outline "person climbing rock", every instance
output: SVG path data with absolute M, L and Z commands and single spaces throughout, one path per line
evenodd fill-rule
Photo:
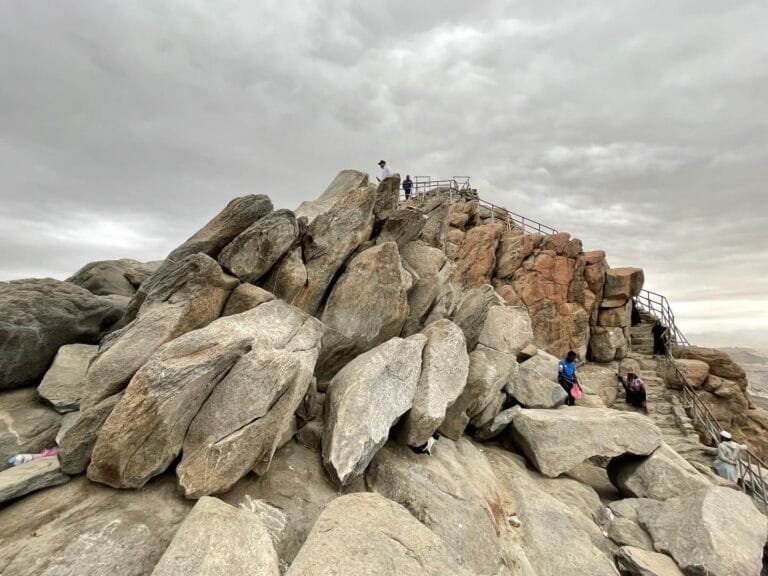
M 566 355 L 559 363 L 558 368 L 558 382 L 568 394 L 566 402 L 567 406 L 575 406 L 575 393 L 580 392 L 580 387 L 576 373 L 576 364 L 577 356 L 575 351 L 571 350 Z M 578 392 L 574 389 L 578 387 Z
M 625 378 L 619 373 L 617 376 L 625 391 L 626 397 L 626 402 L 637 408 L 642 408 L 644 414 L 648 414 L 646 395 L 646 385 L 642 379 L 632 372 L 628 372 Z
M 402 187 L 404 191 L 405 195 L 405 199 L 408 200 L 410 197 L 413 184 L 413 181 L 411 180 L 409 175 L 406 175 L 406 177 L 402 184 Z
M 731 434 L 725 430 L 720 433 L 720 441 L 717 447 L 717 454 L 713 462 L 712 468 L 717 475 L 735 483 L 739 483 L 739 478 L 737 466 L 740 456 L 741 450 L 746 449 L 746 446 L 739 444 L 732 440 Z
M 376 178 L 380 182 L 391 175 L 391 171 L 390 167 L 386 165 L 386 161 L 380 160 L 378 164 L 381 169 L 380 176 Z

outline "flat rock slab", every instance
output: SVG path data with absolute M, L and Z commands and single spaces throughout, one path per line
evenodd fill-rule
M 534 409 L 519 409 L 513 417 L 513 437 L 517 445 L 521 447 L 527 457 L 542 474 L 553 478 L 568 471 L 593 456 L 613 457 L 625 454 L 648 455 L 661 445 L 661 433 L 651 420 L 642 415 L 602 408 L 567 407 L 556 410 Z
M 215 498 L 203 497 L 197 503 L 179 528 L 170 544 L 152 573 L 152 576 L 229 576 L 233 574 L 250 574 L 256 576 L 280 576 L 277 556 L 269 532 L 257 514 L 233 507 Z
M 0 503 L 20 497 L 35 491 L 65 483 L 70 479 L 61 472 L 57 457 L 47 457 L 38 459 L 0 472 Z
M 88 367 L 92 359 L 97 355 L 98 345 L 76 344 L 63 346 L 59 349 L 51 366 L 46 373 L 38 388 L 39 395 L 50 403 L 61 413 L 71 412 L 79 409 L 81 395 Z
M 405 508 L 377 494 L 359 493 L 340 497 L 328 504 L 316 522 L 306 542 L 287 572 L 287 576 L 335 576 L 346 575 L 385 576 L 439 576 L 470 575 L 459 568 L 453 554 L 434 533 L 412 516 Z
M 650 533 L 657 551 L 669 554 L 686 574 L 706 574 L 710 576 L 760 576 L 762 568 L 763 549 L 768 533 L 766 519 L 758 510 L 747 495 L 726 487 L 711 487 L 661 502 L 649 500 L 643 501 L 638 507 L 639 521 Z
M 85 265 L 66 281 L 86 289 L 97 295 L 117 295 L 131 298 L 138 288 L 151 274 L 155 272 L 161 263 L 158 261 L 145 263 L 129 259 L 97 261 Z
M 25 388 L 20 390 L 8 391 L 0 391 L 0 471 L 8 468 L 7 457 L 22 453 L 36 453 L 54 446 L 57 433 L 63 417 L 50 407 L 40 403 L 35 388 Z
M 505 391 L 516 399 L 521 405 L 531 408 L 553 408 L 564 404 L 568 396 L 564 389 L 557 381 L 558 358 L 540 350 L 536 355 L 521 363 L 516 377 L 505 387 Z
M 618 565 L 629 574 L 633 576 L 685 576 L 674 561 L 668 556 L 634 547 L 628 546 L 624 546 L 618 550 L 616 556 Z

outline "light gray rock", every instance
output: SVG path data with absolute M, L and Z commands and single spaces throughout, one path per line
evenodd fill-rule
M 294 298 L 304 289 L 307 283 L 307 271 L 303 260 L 302 251 L 302 247 L 299 246 L 289 251 L 272 269 L 259 284 L 278 298 L 285 300 L 286 302 L 293 303 Z
M 329 211 L 340 196 L 344 195 L 350 191 L 368 186 L 368 174 L 359 171 L 347 169 L 340 171 L 334 179 L 317 199 L 309 201 L 302 202 L 296 210 L 295 213 L 297 217 L 306 217 L 310 223 L 319 215 Z
M 599 397 L 604 406 L 609 407 L 615 402 L 618 395 L 619 385 L 615 370 L 606 367 L 593 364 L 586 364 L 578 368 L 578 376 L 579 382 L 585 395 L 593 395 Z
M 610 362 L 616 359 L 621 359 L 624 355 L 621 351 L 625 349 L 626 345 L 626 340 L 622 328 L 615 328 L 596 326 L 592 326 L 590 330 L 589 350 L 591 359 L 597 362 Z
M 497 294 L 491 285 L 484 285 L 479 287 L 464 291 L 453 320 L 464 332 L 467 342 L 467 350 L 471 352 L 476 346 L 490 308 L 497 306 L 502 306 L 504 302 L 503 298 Z
M 488 311 L 481 331 L 478 337 L 478 345 L 512 355 L 516 359 L 518 354 L 532 342 L 533 336 L 530 317 L 525 308 L 504 306 L 491 306 Z
M 323 440 L 323 461 L 327 470 L 337 484 L 345 485 L 363 472 L 379 448 L 386 442 L 390 429 L 400 416 L 411 408 L 420 375 L 422 350 L 428 339 L 422 335 L 415 335 L 406 339 L 394 338 L 359 356 L 342 369 L 333 379 L 326 394 L 326 424 Z
M 568 395 L 557 381 L 558 358 L 540 350 L 539 353 L 520 364 L 516 378 L 505 386 L 505 391 L 516 399 L 521 405 L 531 408 L 553 408 L 564 404 Z
M 193 480 L 185 471 L 189 465 L 183 461 L 178 475 L 187 493 L 210 492 L 225 484 L 241 470 L 243 474 L 259 460 L 272 458 L 273 444 L 289 423 L 277 420 L 257 440 L 250 434 L 259 430 L 260 424 L 256 415 L 250 421 L 237 409 L 238 397 L 217 404 L 236 413 L 219 415 L 224 423 L 240 422 L 244 442 L 254 442 L 246 448 L 237 442 L 236 429 L 217 429 L 201 409 L 207 401 L 218 402 L 219 394 L 211 396 L 217 386 L 232 390 L 228 383 L 247 383 L 247 372 L 260 352 L 282 348 L 301 350 L 303 345 L 310 351 L 315 345 L 317 321 L 278 299 L 241 314 L 221 318 L 202 328 L 188 333 L 160 348 L 132 379 L 123 397 L 100 431 L 88 470 L 89 479 L 120 488 L 141 487 L 152 477 L 164 471 L 178 455 L 193 419 L 200 414 L 199 428 L 193 437 L 202 441 L 184 453 L 188 463 L 193 453 L 200 456 L 199 472 Z M 223 441 L 230 450 L 230 454 L 219 453 L 214 443 Z M 296 402 L 297 406 L 309 383 L 308 377 Z M 217 470 L 206 467 L 218 458 Z M 231 458 L 236 455 L 247 460 L 239 463 Z M 207 459 L 204 453 L 206 445 L 211 445 Z
M 621 517 L 613 519 L 608 529 L 608 537 L 619 546 L 630 546 L 646 550 L 653 551 L 653 543 L 649 534 L 635 522 L 626 518 Z
M 373 208 L 376 200 L 376 186 L 367 186 L 353 189 L 339 195 L 331 208 L 318 216 L 309 225 L 303 239 L 303 259 L 307 276 L 306 283 L 290 302 L 311 314 L 316 314 L 326 293 L 338 271 L 350 255 L 360 246 L 370 238 L 374 222 Z M 273 293 L 278 294 L 282 293 L 282 288 L 276 286 Z
M 376 194 L 377 198 L 374 207 L 374 213 L 376 221 L 380 223 L 387 220 L 398 208 L 400 188 L 400 175 L 395 173 L 382 180 L 378 185 Z
M 295 420 L 293 416 L 309 388 L 320 347 L 322 328 L 320 322 L 296 308 L 278 300 L 262 305 L 263 314 L 253 313 L 247 329 L 257 335 L 253 340 L 253 348 L 238 361 L 210 394 L 192 421 L 184 439 L 182 460 L 177 469 L 177 475 L 187 497 L 195 498 L 205 494 L 225 492 L 253 468 L 262 473 L 266 471 L 277 448 L 295 433 Z
M 55 439 L 63 417 L 55 411 L 39 402 L 35 389 L 28 388 L 11 391 L 0 391 L 0 471 L 8 468 L 7 457 L 22 453 L 36 453 L 55 445 Z
M 60 446 L 62 439 L 67 431 L 79 420 L 81 412 L 79 411 L 75 412 L 71 412 L 67 413 L 62 416 L 61 424 L 58 431 L 56 435 L 55 442 L 57 446 Z
M 403 265 L 413 276 L 413 286 L 408 294 L 409 314 L 403 329 L 403 335 L 408 336 L 420 331 L 424 326 L 448 316 L 453 304 L 453 288 L 450 281 L 451 275 L 451 266 L 443 252 L 420 241 L 413 241 L 400 248 Z
M 631 576 L 683 576 L 683 572 L 679 568 L 675 562 L 668 556 L 632 546 L 623 546 L 618 552 L 616 556 L 619 567 Z
M 68 425 L 67 429 L 57 436 L 57 443 L 60 447 L 59 458 L 62 469 L 65 473 L 72 475 L 83 473 L 87 469 L 98 434 L 104 423 L 122 397 L 124 392 L 120 392 L 105 399 L 93 407 L 77 412 L 77 419 Z
M 667 444 L 663 443 L 651 455 L 643 457 L 622 457 L 612 460 L 608 467 L 608 473 L 612 482 L 625 496 L 661 500 L 682 495 L 710 486 L 710 482 L 690 464 Z
M 377 494 L 361 493 L 343 496 L 329 503 L 316 522 L 306 542 L 288 571 L 286 576 L 334 576 L 342 574 L 374 576 L 439 576 L 470 575 L 460 570 L 452 553 L 435 534 L 417 520 L 403 507 Z
M 229 297 L 221 316 L 225 316 L 242 313 L 264 303 L 275 299 L 275 295 L 259 287 L 249 283 L 243 283 L 236 287 Z
M 461 566 L 475 575 L 497 575 L 502 569 L 501 547 L 497 535 L 505 519 L 498 512 L 501 507 L 501 489 L 487 459 L 466 437 L 455 443 L 442 437 L 434 445 L 431 456 L 415 453 L 406 447 L 389 444 L 378 452 L 366 472 L 366 486 L 383 496 L 406 507 L 411 514 L 437 535 L 455 554 Z
M 648 455 L 661 445 L 661 434 L 657 427 L 647 418 L 639 414 L 600 408 L 567 407 L 556 410 L 534 409 L 517 409 L 513 419 L 513 435 L 515 442 L 524 452 L 533 465 L 545 476 L 554 477 L 571 469 L 582 462 L 594 456 L 613 457 L 625 454 Z
M 661 502 L 650 500 L 643 502 L 638 509 L 639 521 L 650 533 L 656 550 L 670 555 L 686 574 L 705 574 L 713 576 L 760 576 L 762 567 L 763 549 L 768 531 L 765 517 L 755 507 L 749 496 L 730 488 L 713 486 Z
M 508 396 L 503 392 L 497 392 L 479 413 L 474 415 L 470 420 L 470 425 L 475 428 L 475 435 L 477 429 L 483 428 L 493 422 L 498 414 L 503 410 L 505 404 L 508 400 Z
M 97 295 L 117 295 L 131 298 L 142 283 L 157 270 L 161 263 L 160 261 L 149 262 L 145 263 L 130 259 L 121 259 L 91 262 L 85 265 L 66 281 L 86 289 Z
M 423 214 L 412 208 L 405 209 L 395 210 L 386 220 L 379 235 L 376 240 L 377 244 L 389 241 L 395 241 L 400 249 L 412 240 L 416 240 L 421 232 L 426 220 Z
M 68 481 L 69 477 L 62 473 L 56 457 L 47 457 L 34 460 L 21 465 L 9 468 L 0 472 L 0 504 L 42 489 L 62 484 Z
M 421 372 L 412 407 L 404 419 L 400 433 L 401 441 L 415 447 L 423 446 L 444 420 L 447 408 L 453 404 L 462 392 L 466 383 L 469 370 L 469 356 L 466 351 L 465 339 L 462 330 L 449 320 L 445 319 L 432 323 L 424 329 L 423 333 L 427 338 L 427 342 L 423 350 Z
M 0 572 L 5 576 L 144 576 L 149 574 L 167 547 L 179 524 L 187 514 L 191 504 L 177 494 L 173 479 L 166 477 L 150 484 L 140 491 L 115 491 L 87 481 L 84 476 L 65 484 L 34 493 L 0 510 Z
M 420 237 L 424 242 L 433 247 L 444 250 L 446 246 L 446 237 L 449 225 L 450 202 L 448 198 L 442 198 L 436 197 L 420 207 L 420 211 L 426 216 L 426 219 Z
M 153 287 L 145 296 L 137 317 L 132 322 L 103 341 L 87 372 L 81 403 L 82 410 L 93 407 L 104 399 L 121 391 L 136 372 L 161 345 L 191 330 L 205 326 L 219 316 L 230 293 L 238 283 L 236 279 L 223 273 L 217 262 L 204 254 L 194 254 L 175 264 L 166 266 L 152 277 Z
M 335 284 L 331 291 L 321 318 L 325 329 L 317 370 L 318 390 L 324 391 L 333 376 L 353 358 L 400 334 L 409 311 L 407 291 L 412 285 L 412 277 L 402 266 L 397 245 L 392 241 L 365 250 L 352 259 L 344 273 Z
M 492 439 L 500 435 L 511 423 L 514 412 L 512 408 L 509 408 L 500 412 L 490 421 L 486 423 L 476 432 L 475 436 L 478 440 L 485 441 Z
M 652 501 L 651 499 L 641 498 L 624 498 L 624 499 L 613 501 L 608 504 L 609 507 L 617 517 L 621 517 L 626 518 L 634 522 L 639 522 L 638 510 L 644 503 Z
M 149 277 L 139 288 L 130 303 L 124 321 L 128 323 L 134 319 L 150 293 L 161 294 L 166 291 L 163 286 L 168 284 L 169 278 L 177 277 L 178 273 L 168 270 L 174 268 L 187 257 L 197 254 L 204 254 L 215 260 L 223 248 L 242 232 L 258 220 L 273 211 L 273 205 L 266 195 L 248 195 L 231 200 L 226 207 L 202 228 L 168 255 L 156 272 Z M 175 293 L 179 287 L 173 287 L 171 291 Z
M 238 277 L 241 281 L 254 283 L 270 270 L 279 259 L 293 246 L 297 243 L 304 227 L 304 222 L 298 220 L 290 210 L 281 209 L 271 213 L 261 218 L 241 233 L 221 251 L 218 260 L 222 267 Z
M 253 574 L 261 576 L 279 576 L 278 559 L 269 533 L 257 515 L 231 506 L 215 498 L 204 497 L 199 500 L 177 531 L 173 539 L 152 573 L 153 576 L 228 576 L 234 574 Z
M 51 364 L 60 347 L 67 344 L 80 343 L 97 344 L 100 335 L 119 319 L 122 313 L 110 299 L 94 295 L 85 289 L 70 283 L 51 279 L 27 279 L 0 283 L 0 389 L 14 388 L 38 383 Z
M 62 346 L 57 353 L 51 366 L 46 373 L 38 389 L 39 395 L 53 405 L 59 412 L 64 413 L 78 410 L 82 391 L 88 366 L 97 353 L 98 346 L 85 344 L 72 344 Z

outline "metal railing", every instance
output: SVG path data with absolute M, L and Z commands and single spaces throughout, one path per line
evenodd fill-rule
M 673 344 L 687 345 L 691 345 L 687 339 L 677 326 L 675 322 L 675 317 L 670 304 L 666 297 L 660 294 L 644 289 L 634 299 L 636 307 L 647 312 L 656 318 L 666 330 L 662 335 L 668 350 Z

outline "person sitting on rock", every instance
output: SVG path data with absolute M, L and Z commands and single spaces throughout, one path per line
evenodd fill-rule
M 730 481 L 736 483 L 740 482 L 737 467 L 740 457 L 741 450 L 746 449 L 746 446 L 734 442 L 730 433 L 723 430 L 720 434 L 720 441 L 717 447 L 717 454 L 713 462 L 712 468 L 717 475 Z
M 410 197 L 413 184 L 413 181 L 411 180 L 409 175 L 406 175 L 406 177 L 402 184 L 402 187 L 404 191 L 405 195 L 405 200 L 407 201 Z
M 646 386 L 643 380 L 639 378 L 634 372 L 628 372 L 626 378 L 617 373 L 617 375 L 625 391 L 626 397 L 626 402 L 637 408 L 641 408 L 646 415 L 648 412 L 646 398 Z
M 578 379 L 576 373 L 576 364 L 577 356 L 575 351 L 571 350 L 566 354 L 565 358 L 561 359 L 558 366 L 558 382 L 568 394 L 566 401 L 567 406 L 575 406 L 575 399 L 573 395 L 573 390 L 574 386 L 579 386 Z

